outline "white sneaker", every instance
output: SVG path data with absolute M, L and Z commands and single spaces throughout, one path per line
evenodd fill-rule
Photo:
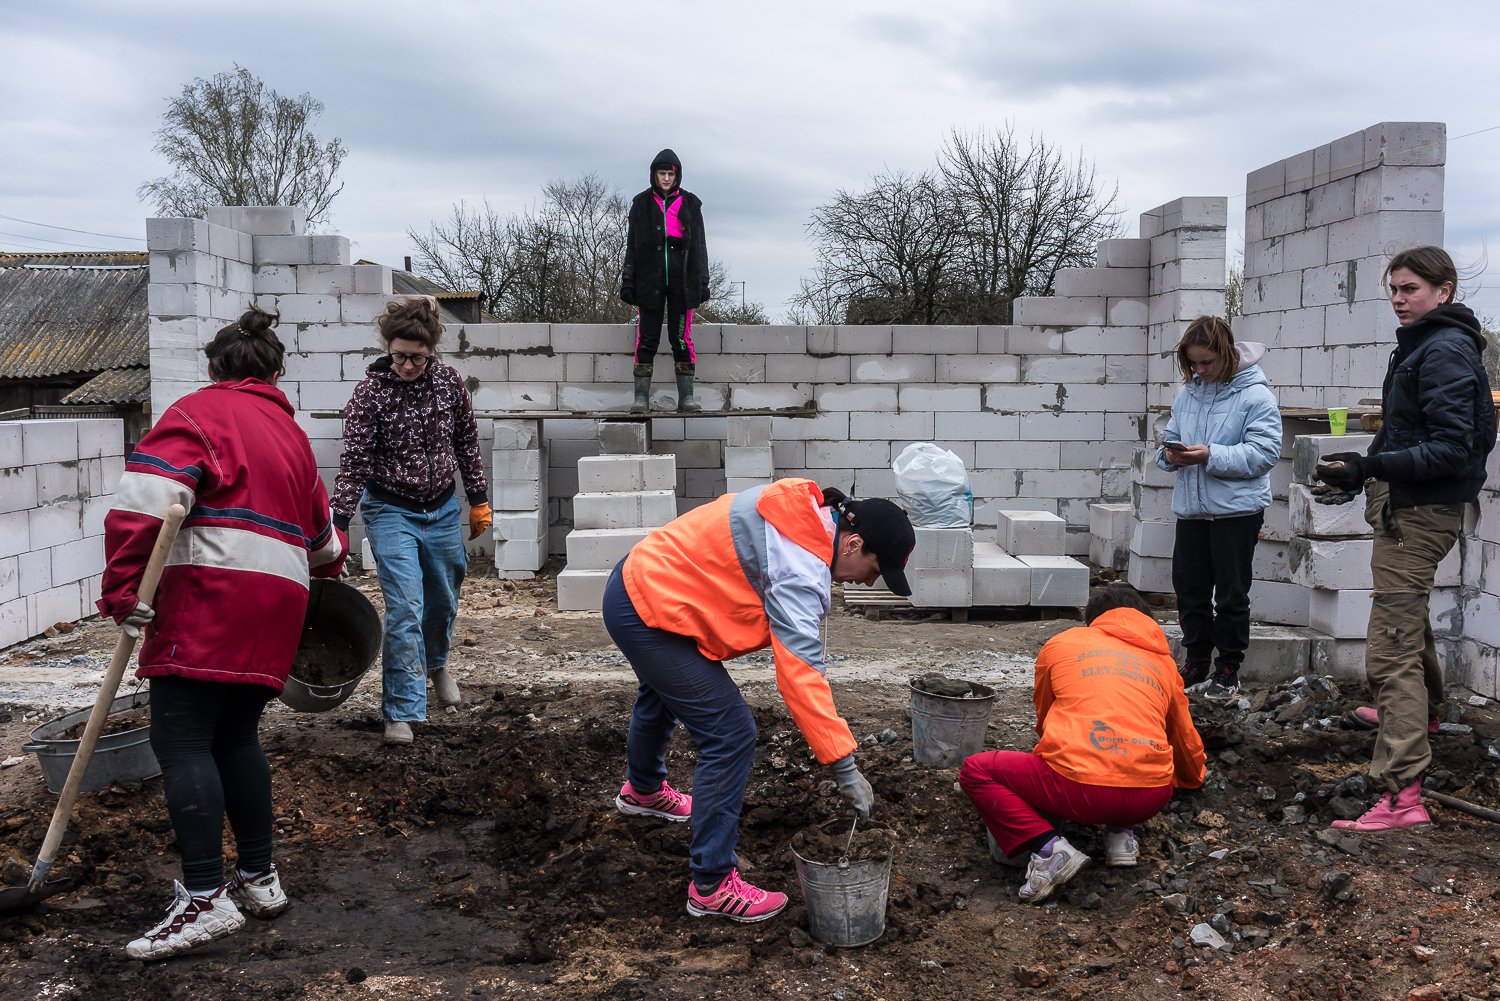
M 413 741 L 413 734 L 410 724 L 404 721 L 395 721 L 387 720 L 384 725 L 383 742 L 388 745 L 410 745 Z
M 289 900 L 281 886 L 277 869 L 273 863 L 268 871 L 260 876 L 252 878 L 244 876 L 237 868 L 227 885 L 228 894 L 242 912 L 261 919 L 267 919 L 277 916 L 289 906 Z
M 1120 830 L 1107 830 L 1105 834 L 1105 847 L 1106 865 L 1114 867 L 1133 867 L 1138 864 L 1139 846 L 1132 829 L 1127 828 Z
M 462 696 L 460 690 L 448 669 L 435 672 L 430 676 L 439 704 L 445 708 L 453 708 L 462 703 Z
M 179 881 L 174 881 L 174 900 L 165 917 L 160 923 L 126 946 L 127 955 L 137 960 L 155 960 L 177 955 L 231 934 L 244 926 L 245 919 L 223 886 L 206 896 L 192 896 Z
M 1074 847 L 1064 838 L 1059 836 L 1053 845 L 1051 855 L 1046 857 L 1036 853 L 1032 854 L 1027 869 L 1026 880 L 1019 890 L 1019 897 L 1023 902 L 1040 903 L 1046 900 L 1055 889 L 1065 884 L 1091 861 L 1087 855 Z

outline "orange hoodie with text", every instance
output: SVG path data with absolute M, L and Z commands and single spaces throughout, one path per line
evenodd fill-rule
M 1201 739 L 1192 721 L 1180 676 L 1160 625 L 1135 609 L 1117 608 L 1099 615 L 1090 626 L 1070 628 L 1045 643 L 1037 658 L 1034 693 L 1039 741 L 1034 750 L 1053 770 L 1077 783 L 1119 788 L 1200 787 L 1205 779 L 1205 757 Z

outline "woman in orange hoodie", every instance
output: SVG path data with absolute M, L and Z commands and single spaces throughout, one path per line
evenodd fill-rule
M 1202 742 L 1192 722 L 1181 679 L 1163 633 L 1140 594 L 1128 586 L 1115 585 L 1096 590 L 1085 610 L 1086 625 L 1064 631 L 1044 644 L 1036 662 L 1034 692 L 1039 740 L 1032 752 L 1008 751 L 983 752 L 967 758 L 960 771 L 960 785 L 977 807 L 1005 862 L 1030 856 L 1019 899 L 1040 904 L 1091 861 L 1057 832 L 1049 818 L 1106 826 L 1106 862 L 1114 866 L 1135 866 L 1139 852 L 1132 828 L 1159 812 L 1171 799 L 1174 787 L 1199 788 L 1206 775 Z

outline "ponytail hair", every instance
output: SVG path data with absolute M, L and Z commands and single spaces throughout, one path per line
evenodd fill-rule
M 415 297 L 400 301 L 390 301 L 377 322 L 381 339 L 388 346 L 392 340 L 401 339 L 416 341 L 424 344 L 430 351 L 435 352 L 444 330 L 439 310 L 434 300 L 424 297 Z
M 208 358 L 210 379 L 215 382 L 234 381 L 253 378 L 269 382 L 284 374 L 284 347 L 274 331 L 279 322 L 279 315 L 252 305 L 238 320 L 220 329 L 203 351 Z

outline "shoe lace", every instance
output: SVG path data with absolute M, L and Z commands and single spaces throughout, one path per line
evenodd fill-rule
M 740 875 L 737 869 L 731 871 L 724 881 L 722 889 L 734 896 L 746 899 L 752 902 L 759 902 L 767 896 L 766 892 L 745 882 Z
M 648 802 L 675 807 L 682 805 L 688 799 L 687 795 L 677 790 L 664 781 L 660 789 L 653 795 L 645 798 Z

